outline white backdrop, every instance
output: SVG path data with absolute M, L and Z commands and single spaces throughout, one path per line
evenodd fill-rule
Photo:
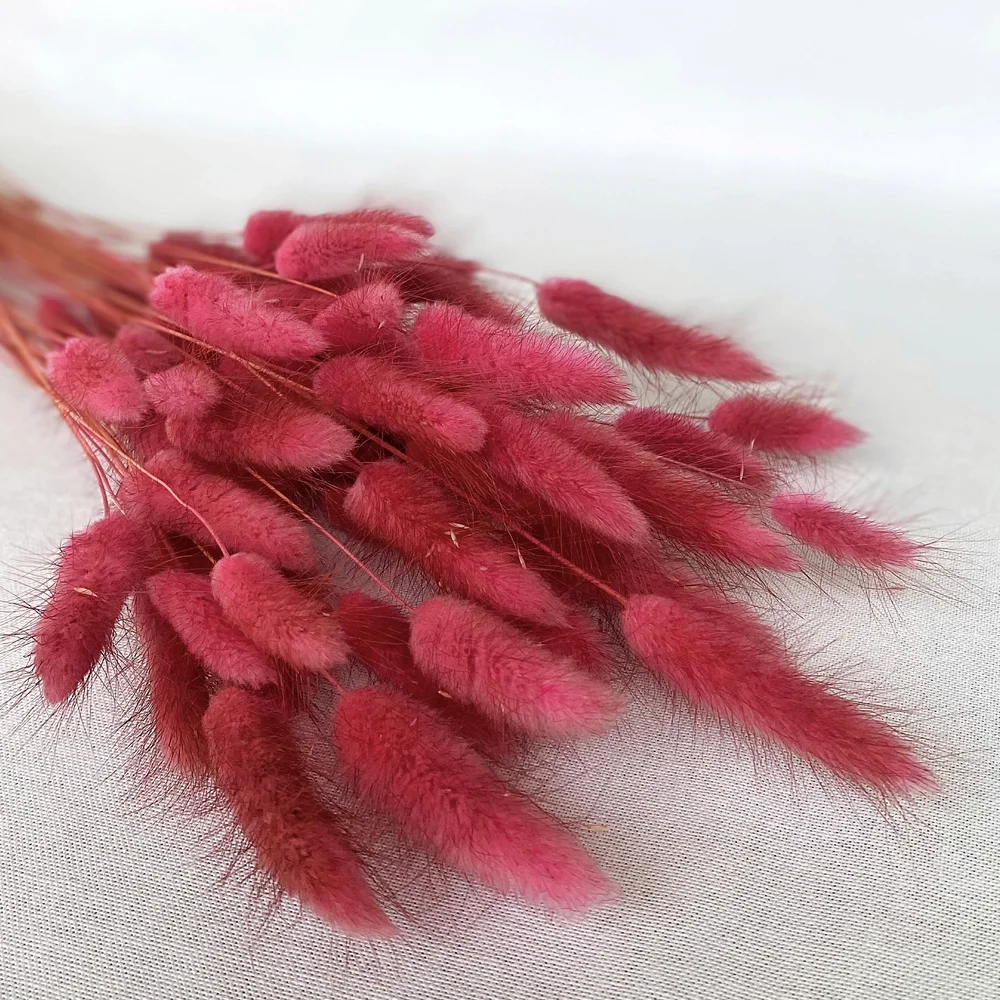
M 857 800 L 772 765 L 757 769 L 733 742 L 638 709 L 615 736 L 587 747 L 552 774 L 566 815 L 609 827 L 586 835 L 590 847 L 624 889 L 622 903 L 571 924 L 461 888 L 399 946 L 346 949 L 309 918 L 258 926 L 238 888 L 218 888 L 195 832 L 133 814 L 116 777 L 101 698 L 87 727 L 35 735 L 0 716 L 0 996 L 22 1000 L 298 998 L 676 998 L 683 1000 L 946 1000 L 1000 996 L 1000 828 L 998 634 L 1000 291 L 1000 131 L 996 130 L 1000 23 L 990 3 L 697 4 L 574 3 L 99 3 L 41 3 L 0 14 L 0 164 L 44 195 L 75 208 L 151 225 L 234 227 L 257 206 L 327 207 L 381 195 L 430 213 L 454 248 L 516 271 L 580 275 L 731 330 L 792 376 L 817 378 L 873 438 L 830 477 L 833 489 L 947 535 L 948 566 L 934 582 L 872 615 L 862 596 L 799 597 L 825 664 L 856 664 L 855 677 L 915 712 L 910 725 L 936 749 L 945 789 L 888 822 Z M 5 588 L 18 588 L 24 568 L 95 513 L 97 498 L 83 461 L 42 400 L 5 369 L 0 372 L 0 550 Z

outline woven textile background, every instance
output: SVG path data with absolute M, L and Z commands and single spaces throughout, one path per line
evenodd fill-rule
M 738 740 L 673 717 L 650 696 L 615 733 L 552 765 L 550 786 L 563 814 L 580 822 L 588 845 L 624 889 L 621 903 L 570 923 L 455 883 L 398 945 L 347 948 L 313 919 L 284 915 L 263 926 L 238 887 L 219 887 L 200 832 L 134 812 L 112 754 L 106 696 L 97 691 L 91 715 L 74 725 L 36 730 L 18 709 L 0 716 L 0 998 L 15 1000 L 304 1000 L 323 996 L 355 1000 L 647 1000 L 988 1000 L 1000 996 L 1000 596 L 1000 340 L 1000 208 L 990 199 L 789 173 L 715 172 L 637 163 L 545 161 L 486 154 L 424 156 L 367 146 L 295 146 L 255 139 L 122 132 L 13 101 L 4 106 L 4 163 L 47 196 L 79 209 L 152 224 L 235 227 L 249 209 L 294 200 L 307 208 L 343 204 L 363 194 L 387 195 L 432 215 L 457 250 L 528 274 L 576 274 L 734 332 L 791 375 L 817 378 L 872 438 L 827 477 L 840 497 L 876 504 L 887 516 L 914 516 L 931 535 L 944 535 L 944 568 L 925 586 L 870 607 L 863 594 L 790 594 L 793 626 L 821 652 L 815 665 L 850 673 L 856 684 L 914 712 L 905 724 L 926 739 L 939 766 L 944 791 L 887 818 L 858 798 L 771 759 L 756 762 Z M 0 381 L 0 570 L 8 590 L 99 508 L 86 464 L 42 398 L 3 368 Z M 3 668 L 16 666 L 17 653 L 4 649 Z

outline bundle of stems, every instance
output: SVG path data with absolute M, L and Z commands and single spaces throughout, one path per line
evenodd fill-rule
M 769 592 L 776 574 L 807 576 L 819 561 L 850 566 L 872 586 L 890 586 L 919 563 L 922 547 L 894 528 L 788 485 L 797 466 L 860 441 L 860 431 L 781 382 L 769 368 L 732 340 L 653 312 L 577 279 L 520 280 L 532 300 L 497 293 L 497 272 L 434 248 L 428 220 L 388 207 L 316 215 L 264 210 L 249 217 L 241 241 L 172 233 L 143 248 L 116 228 L 60 213 L 20 194 L 0 195 L 0 341 L 14 364 L 52 400 L 93 466 L 106 514 L 62 546 L 49 599 L 33 628 L 32 670 L 45 700 L 56 705 L 78 700 L 121 640 L 123 622 L 139 638 L 142 655 L 127 668 L 140 674 L 157 757 L 193 793 L 209 790 L 249 842 L 258 872 L 347 933 L 381 937 L 395 932 L 367 864 L 361 813 L 387 816 L 408 843 L 483 884 L 560 910 L 577 910 L 613 897 L 616 890 L 568 830 L 506 780 L 507 766 L 526 746 L 590 738 L 615 724 L 633 673 L 646 670 L 694 708 L 728 720 L 881 797 L 897 797 L 934 782 L 907 739 L 871 711 L 803 672 L 787 640 L 753 610 L 748 594 Z M 302 735 L 305 718 L 327 748 L 330 770 L 319 782 Z M 711 385 L 721 400 L 706 414 L 684 409 L 691 385 Z M 636 401 L 634 385 L 659 386 L 657 406 Z

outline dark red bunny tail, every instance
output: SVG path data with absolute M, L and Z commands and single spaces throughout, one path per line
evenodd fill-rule
M 53 592 L 34 630 L 34 667 L 48 701 L 56 704 L 68 698 L 85 679 L 111 641 L 113 631 L 127 596 L 140 580 L 143 567 L 143 547 L 141 538 L 127 517 L 114 512 L 73 536 L 61 551 Z
M 670 682 L 689 700 L 778 741 L 805 757 L 821 762 L 838 775 L 889 795 L 905 793 L 912 788 L 934 786 L 929 770 L 915 758 L 912 748 L 888 725 L 832 691 L 827 686 L 800 673 L 777 636 L 738 606 L 696 591 L 686 601 L 651 594 L 630 599 L 621 617 L 627 641 L 647 668 Z
M 365 881 L 357 859 L 336 817 L 321 803 L 306 774 L 287 723 L 276 703 L 268 696 L 226 686 L 213 697 L 202 721 L 213 775 L 231 811 L 254 849 L 257 864 L 286 891 L 346 933 L 368 937 L 388 937 L 396 933 Z
M 575 911 L 615 898 L 616 890 L 574 839 L 528 800 L 499 780 L 477 754 L 429 709 L 399 693 L 379 686 L 349 690 L 339 700 L 334 721 L 334 737 L 340 763 L 360 796 L 395 819 L 404 832 L 458 870 L 499 891 L 511 892 L 556 909 Z
M 603 291 L 590 283 L 574 279 L 555 278 L 546 280 L 539 286 L 537 298 L 541 314 L 551 322 L 613 351 L 629 361 L 654 369 L 661 369 L 686 377 L 743 382 L 765 381 L 775 377 L 769 369 L 732 341 L 677 322 Z
M 220 559 L 211 573 L 211 589 L 226 619 L 264 652 L 281 658 L 299 669 L 321 672 L 342 664 L 346 658 L 347 648 L 332 608 L 306 593 L 283 576 L 277 568 L 258 555 L 250 553 L 239 553 Z
M 572 661 L 557 654 L 508 623 L 473 604 L 442 596 L 421 603 L 413 617 L 410 645 L 416 664 L 452 697 L 477 709 L 489 718 L 535 735 L 563 739 L 606 731 L 621 709 L 619 696 L 575 667 Z
M 709 416 L 708 424 L 710 428 L 753 450 L 792 455 L 817 455 L 858 444 L 864 436 L 860 430 L 826 410 L 795 399 L 747 395 L 734 397 L 719 403 Z
M 771 499 L 770 512 L 778 523 L 800 542 L 825 554 L 835 561 L 855 564 L 870 569 L 906 569 L 915 566 L 921 547 L 897 529 L 874 521 L 858 513 L 841 508 L 817 496 L 809 494 L 782 494 Z

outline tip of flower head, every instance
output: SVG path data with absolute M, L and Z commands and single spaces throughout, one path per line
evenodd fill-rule
M 708 423 L 709 429 L 723 434 L 753 450 L 798 455 L 816 455 L 852 446 L 865 439 L 864 432 L 825 409 L 796 399 L 750 395 L 741 395 L 722 401 L 709 414 Z
M 380 908 L 374 898 L 362 900 L 358 899 L 346 901 L 341 886 L 335 886 L 331 891 L 315 894 L 309 901 L 308 905 L 319 917 L 349 937 L 364 941 L 388 941 L 400 937 L 401 932 Z
M 199 409 L 204 400 L 196 398 L 197 406 L 191 406 L 185 394 L 179 393 L 167 404 L 178 411 L 167 414 L 166 431 L 169 440 L 176 446 L 207 461 L 225 464 L 246 464 L 284 472 L 308 472 L 332 467 L 344 459 L 354 447 L 355 439 L 348 430 L 325 415 L 288 399 L 267 397 L 257 400 L 251 395 L 229 399 L 217 410 Z
M 803 756 L 820 762 L 839 776 L 890 796 L 930 787 L 934 779 L 905 737 L 861 706 L 835 693 L 830 686 L 803 673 L 777 635 L 743 606 L 704 590 L 675 598 L 656 595 L 640 595 L 629 599 L 621 616 L 626 641 L 646 667 L 678 688 L 690 701 L 786 745 Z
M 655 407 L 631 407 L 620 413 L 615 422 L 617 429 L 645 449 L 674 464 L 728 485 L 769 493 L 775 486 L 776 476 L 774 470 L 763 460 L 750 454 L 741 446 L 724 435 L 707 429 L 694 419 L 681 413 L 666 412 Z
M 261 210 L 250 215 L 245 225 L 243 235 L 243 247 L 249 255 L 259 261 L 266 261 L 272 258 L 279 245 L 307 216 L 285 210 Z
M 696 363 L 692 363 L 690 372 L 691 376 L 734 382 L 756 383 L 773 381 L 778 377 L 773 369 L 763 363 L 748 351 L 726 338 L 714 337 L 705 333 L 707 358 L 700 372 Z
M 439 391 L 419 377 L 408 373 L 405 368 L 386 358 L 358 355 L 341 355 L 324 362 L 314 375 L 313 385 L 321 401 L 331 409 L 398 434 L 409 440 L 421 441 L 453 451 L 476 451 L 483 445 L 487 431 L 486 422 L 476 409 L 452 395 Z
M 410 647 L 417 665 L 458 701 L 465 702 L 495 721 L 530 734 L 560 740 L 603 733 L 615 722 L 623 705 L 617 693 L 576 668 L 569 660 L 556 656 L 544 646 L 502 618 L 472 602 L 450 597 L 433 597 L 419 604 L 411 620 Z
M 226 686 L 214 695 L 201 721 L 215 782 L 253 847 L 256 865 L 281 887 L 340 930 L 362 937 L 390 937 L 394 932 L 365 880 L 351 844 L 342 831 L 341 817 L 331 811 L 312 783 L 285 711 L 272 695 Z
M 483 447 L 488 431 L 488 425 L 482 415 L 473 407 L 455 400 L 450 397 L 441 397 L 429 400 L 422 412 L 428 427 L 444 447 L 457 452 L 477 452 Z
M 572 405 L 584 403 L 616 405 L 631 401 L 631 391 L 624 374 L 613 361 L 584 345 L 569 343 L 564 339 L 529 331 L 520 324 L 504 323 L 474 315 L 453 304 L 437 302 L 422 307 L 413 323 L 410 340 L 423 365 L 436 376 L 459 386 L 502 396 Z
M 775 521 L 800 542 L 823 553 L 835 561 L 851 563 L 872 569 L 908 569 L 915 566 L 921 547 L 896 528 L 881 524 L 859 513 L 839 507 L 818 496 L 798 493 L 778 495 L 771 500 L 770 509 Z
M 613 897 L 615 891 L 582 847 L 563 829 L 526 798 L 497 778 L 465 741 L 455 735 L 447 723 L 417 701 L 383 687 L 361 687 L 347 692 L 338 701 L 332 731 L 339 759 L 359 796 L 368 804 L 392 817 L 407 834 L 428 845 L 444 862 L 500 892 L 513 892 L 554 909 L 576 911 Z
M 129 519 L 119 512 L 93 522 L 73 536 L 61 551 L 52 593 L 33 631 L 33 663 L 47 701 L 51 704 L 62 702 L 82 683 L 110 642 L 115 624 L 128 594 L 140 582 L 144 561 L 144 540 Z
M 175 321 L 183 325 L 188 309 L 188 296 L 192 281 L 197 279 L 198 271 L 190 265 L 184 264 L 168 268 L 155 277 L 148 296 L 149 304 Z
M 153 409 L 162 416 L 203 416 L 222 398 L 222 386 L 208 368 L 195 362 L 185 362 L 164 371 L 150 375 L 143 383 L 143 390 Z
M 555 411 L 540 419 L 533 419 L 511 409 L 496 408 L 490 412 L 490 431 L 485 452 L 491 470 L 523 487 L 551 507 L 608 539 L 640 550 L 653 540 L 653 526 L 620 482 L 604 465 L 605 454 L 597 454 L 589 448 L 589 441 L 564 436 L 551 425 L 558 419 L 560 427 L 575 418 L 570 413 Z M 594 423 L 586 428 L 588 432 L 602 433 L 607 427 Z M 581 418 L 576 427 L 587 424 Z

